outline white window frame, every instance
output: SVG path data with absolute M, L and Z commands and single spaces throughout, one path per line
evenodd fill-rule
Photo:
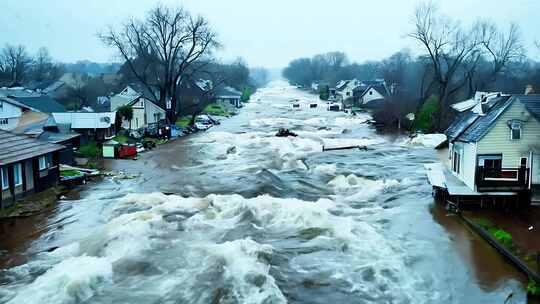
M 19 186 L 21 186 L 23 183 L 22 168 L 22 164 L 20 163 L 18 163 L 13 166 L 14 176 L 14 182 L 16 187 Z M 17 180 L 18 178 L 18 182 Z
M 9 123 L 9 119 L 7 118 L 2 118 L 4 119 L 0 119 L 0 125 L 8 125 Z
M 8 168 L 6 167 L 4 167 L 0 169 L 0 173 L 2 186 L 1 189 L 3 190 L 5 190 L 9 189 L 9 181 Z
M 47 156 L 45 155 L 39 157 L 39 169 L 40 171 L 44 170 L 48 168 L 48 165 Z

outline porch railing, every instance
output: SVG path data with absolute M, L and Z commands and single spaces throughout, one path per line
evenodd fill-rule
M 505 191 L 503 190 L 512 191 L 528 190 L 529 178 L 529 169 L 524 167 L 518 168 L 504 168 L 496 169 L 479 166 L 476 171 L 476 184 L 479 191 Z

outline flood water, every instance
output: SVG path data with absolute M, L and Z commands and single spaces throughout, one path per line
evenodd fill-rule
M 366 124 L 367 113 L 355 116 L 325 111 L 323 103 L 311 110 L 309 103 L 318 102 L 315 97 L 277 81 L 258 92 L 239 114 L 211 130 L 160 147 L 137 160 L 108 162 L 107 166 L 143 175 L 134 179 L 109 178 L 86 187 L 80 197 L 62 201 L 55 210 L 37 219 L 22 220 L 3 227 L 1 257 L 6 268 L 0 274 L 0 303 L 482 303 L 503 303 L 512 294 L 510 303 L 525 303 L 524 277 L 503 260 L 496 252 L 433 201 L 422 165 L 438 161 L 437 153 L 429 146 L 407 143 L 405 138 L 380 136 Z M 369 146 L 369 151 L 353 150 L 323 152 L 322 147 L 352 146 Z M 299 137 L 281 138 L 273 136 L 281 126 L 298 133 Z M 292 110 L 291 99 L 299 99 L 301 110 Z M 11 228 L 16 241 L 7 242 Z

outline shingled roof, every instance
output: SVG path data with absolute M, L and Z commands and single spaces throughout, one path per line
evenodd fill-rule
M 7 131 L 0 130 L 0 166 L 8 165 L 9 164 L 43 155 L 64 149 L 64 146 L 45 142 L 22 135 L 17 135 Z
M 489 102 L 482 105 L 483 109 L 483 114 L 480 114 L 471 110 L 465 113 L 459 118 L 447 129 L 446 134 L 450 141 L 476 142 L 486 135 L 501 115 L 517 100 L 523 103 L 525 107 L 536 119 L 540 121 L 540 95 L 515 95 L 511 97 L 507 96 L 501 96 L 491 100 Z

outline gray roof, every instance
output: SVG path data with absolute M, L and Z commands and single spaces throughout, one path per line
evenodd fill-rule
M 41 141 L 22 135 L 16 135 L 7 131 L 0 130 L 0 166 L 2 166 L 28 159 L 44 155 L 48 153 L 58 151 L 64 149 L 64 146 Z
M 225 96 L 229 97 L 230 96 L 234 96 L 240 98 L 242 95 L 242 93 L 235 89 L 231 87 L 218 87 L 215 92 L 215 96 L 219 98 L 221 96 Z
M 517 100 L 523 103 L 526 108 L 536 119 L 540 121 L 540 95 L 515 95 L 511 97 L 507 96 L 502 96 L 491 100 L 487 103 L 483 104 L 483 109 L 484 115 L 478 114 L 472 111 L 468 111 L 461 116 L 447 129 L 446 134 L 451 142 L 455 141 L 472 142 L 477 142 L 484 136 L 485 136 L 501 115 Z
M 78 137 L 81 137 L 81 134 L 72 132 L 68 133 L 59 132 L 47 131 L 43 131 L 37 138 L 42 141 L 45 141 L 50 143 L 59 144 Z
M 37 110 L 44 113 L 62 112 L 66 112 L 66 108 L 55 100 L 50 97 L 45 95 L 34 97 L 14 97 L 14 99 L 27 106 Z
M 532 95 L 522 95 L 516 96 L 519 100 L 519 101 L 523 103 L 527 109 L 536 119 L 540 121 L 540 95 L 536 94 Z

